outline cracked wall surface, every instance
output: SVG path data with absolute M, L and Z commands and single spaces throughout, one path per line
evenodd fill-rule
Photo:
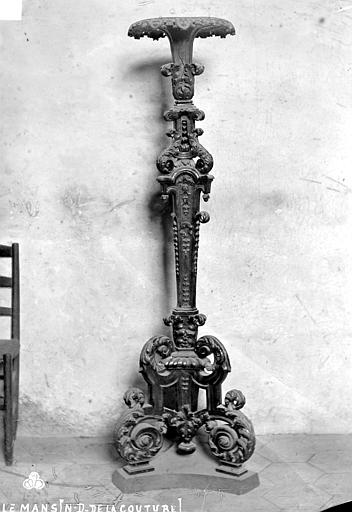
M 196 2 L 163 0 L 119 2 L 108 0 L 26 0 L 22 22 L 0 22 L 0 92 L 1 96 L 0 151 L 1 186 L 0 201 L 1 243 L 19 242 L 21 259 L 22 327 L 21 404 L 20 433 L 27 435 L 109 435 L 123 409 L 122 396 L 127 387 L 144 384 L 138 373 L 138 355 L 148 337 L 163 332 L 162 319 L 175 304 L 171 241 L 165 237 L 158 204 L 155 159 L 167 141 L 162 113 L 171 102 L 169 79 L 160 76 L 159 67 L 171 60 L 167 41 L 135 40 L 127 37 L 128 25 L 139 19 L 160 16 L 216 16 L 230 19 L 237 29 L 235 38 L 196 40 L 193 60 L 205 65 L 205 73 L 196 79 L 195 104 L 206 112 L 201 143 L 213 154 L 215 182 L 207 206 L 212 221 L 201 228 L 198 274 L 198 308 L 209 317 L 200 334 L 215 334 L 228 348 L 232 369 L 223 389 L 240 388 L 247 397 L 246 411 L 258 433 L 308 433 L 349 432 L 352 421 L 351 341 L 352 325 L 351 107 L 351 30 L 352 12 L 347 1 L 244 1 L 220 0 Z

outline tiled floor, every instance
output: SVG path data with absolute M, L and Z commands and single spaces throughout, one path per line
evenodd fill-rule
M 337 504 L 352 500 L 352 435 L 276 435 L 272 436 L 258 436 L 256 452 L 247 464 L 248 468 L 259 472 L 260 486 L 247 494 L 239 496 L 218 491 L 175 489 L 123 495 L 111 482 L 112 473 L 116 467 L 111 446 L 106 440 L 89 438 L 24 438 L 16 440 L 16 461 L 10 468 L 0 462 L 0 512 L 17 512 L 23 504 L 30 504 L 29 512 L 41 512 L 41 504 L 57 504 L 57 512 L 62 503 L 77 504 L 65 512 L 112 512 L 114 509 L 129 512 L 172 512 L 171 504 L 176 512 L 186 512 L 233 512 L 320 511 Z M 45 485 L 42 489 L 33 488 L 34 481 L 23 484 L 32 472 L 37 472 Z M 55 511 L 48 505 L 48 512 Z M 150 505 L 140 507 L 135 505 Z M 40 487 L 40 480 L 36 485 Z

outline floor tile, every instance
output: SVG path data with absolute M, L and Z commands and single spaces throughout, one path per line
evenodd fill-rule
M 313 508 L 309 506 L 308 507 L 301 505 L 302 506 L 292 507 L 281 509 L 282 512 L 318 512 L 322 509 L 318 508 Z
M 39 500 L 44 503 L 47 498 L 55 501 L 56 498 L 63 497 L 68 498 L 72 500 L 75 494 L 90 495 L 92 496 L 99 491 L 102 494 L 109 495 L 110 502 L 114 495 L 110 490 L 105 487 L 104 482 L 109 483 L 112 473 L 111 466 L 107 464 L 88 465 L 66 464 L 61 463 L 56 465 L 44 464 L 39 464 L 34 466 L 23 463 L 12 466 L 10 469 L 0 469 L 0 486 L 6 489 L 5 494 L 9 501 L 13 501 L 19 497 L 23 500 Z M 23 487 L 23 482 L 33 470 L 37 472 L 39 476 L 45 483 L 45 487 L 39 491 L 34 490 L 28 490 L 24 498 L 26 491 Z M 93 504 L 96 501 L 91 500 Z
M 331 473 L 322 475 L 315 483 L 316 486 L 320 488 L 333 495 L 336 494 L 345 495 L 349 494 L 352 501 L 352 477 L 351 473 Z
M 256 449 L 258 449 L 262 446 L 264 446 L 272 440 L 274 436 L 271 434 L 259 434 L 261 435 L 256 435 Z
M 71 438 L 47 438 L 39 439 L 21 438 L 16 443 L 16 460 L 13 466 L 6 466 L 0 459 L 0 502 L 15 503 L 59 503 L 60 499 L 67 503 L 81 502 L 87 504 L 122 504 L 128 505 L 145 504 L 178 504 L 178 498 L 182 499 L 182 512 L 232 512 L 236 510 L 243 512 L 317 512 L 335 504 L 352 500 L 352 436 L 334 435 L 266 435 L 258 436 L 256 451 L 246 465 L 248 469 L 259 473 L 260 486 L 245 495 L 237 496 L 221 491 L 209 491 L 202 489 L 178 489 L 128 494 L 122 494 L 111 481 L 112 474 L 118 463 L 114 458 L 110 443 L 103 439 Z M 45 488 L 40 491 L 24 489 L 23 482 L 35 470 L 45 483 Z
M 156 502 L 160 504 L 166 504 L 173 505 L 178 510 L 177 505 L 180 498 L 182 501 L 182 511 L 187 512 L 202 512 L 225 511 L 231 512 L 234 510 L 241 510 L 241 512 L 279 512 L 280 509 L 275 504 L 271 503 L 258 493 L 258 494 L 253 491 L 245 495 L 239 496 L 218 491 L 198 490 L 172 489 L 174 490 L 165 490 L 157 492 L 153 492 L 153 497 Z
M 148 491 L 144 493 L 122 494 L 122 496 L 114 497 L 112 501 L 115 505 L 115 507 L 119 506 L 124 505 L 126 510 L 132 505 L 136 508 L 136 505 L 150 505 L 150 506 L 159 504 L 159 505 L 164 503 L 171 504 L 177 504 L 173 500 L 169 498 L 167 502 L 159 502 L 153 495 L 152 497 Z
M 8 502 L 8 498 L 1 490 L 0 492 L 0 503 L 6 503 Z M 2 488 L 2 483 L 1 486 Z
M 320 476 L 324 475 L 322 471 L 306 463 L 287 463 L 281 462 L 279 463 L 275 462 L 264 468 L 260 474 L 261 479 L 264 477 L 271 481 L 273 484 L 282 486 L 286 485 L 311 483 L 312 485 Z
M 88 486 L 85 488 L 81 488 L 77 489 L 71 488 L 71 490 L 64 489 L 64 494 L 70 496 L 72 500 L 77 503 L 92 504 L 99 504 L 112 505 L 115 500 L 115 496 L 110 493 L 106 488 L 102 487 L 92 487 Z
M 52 464 L 52 475 L 49 479 L 49 483 L 64 485 L 72 485 L 89 486 L 104 485 L 111 481 L 111 479 L 114 468 L 111 464 L 81 464 L 73 463 L 75 464 L 57 465 Z
M 342 451 L 331 450 L 320 452 L 313 456 L 309 461 L 310 464 L 314 466 L 327 473 L 352 473 L 352 455 L 351 451 Z
M 278 435 L 271 437 L 273 438 L 258 450 L 260 454 L 273 462 L 307 462 L 316 452 L 315 448 L 308 436 L 286 435 Z
M 16 445 L 16 459 L 25 462 L 39 462 L 54 463 L 70 461 L 80 463 L 106 463 L 107 460 L 112 460 L 111 449 L 111 445 L 107 441 L 102 439 L 72 438 L 23 438 L 17 447 Z
M 31 465 L 25 468 L 21 468 L 9 467 L 5 466 L 0 469 L 0 474 L 1 490 L 8 500 L 13 500 L 19 496 L 23 496 L 25 490 L 23 486 L 24 481 L 29 475 L 32 470 Z
M 267 458 L 260 454 L 255 452 L 250 459 L 246 462 L 245 466 L 249 471 L 258 472 L 262 471 L 265 468 L 271 464 L 271 461 Z
M 279 509 L 283 512 L 319 512 L 320 510 L 320 508 L 312 508 L 311 506 L 307 506 L 301 505 L 299 506 L 295 506 L 287 508 Z
M 301 484 L 297 485 L 293 484 L 294 485 L 287 485 L 284 487 L 279 486 L 265 494 L 265 498 L 284 510 L 296 507 L 296 508 L 301 507 L 311 508 L 311 510 L 318 510 L 330 499 L 331 495 L 320 489 L 308 484 L 302 485 Z

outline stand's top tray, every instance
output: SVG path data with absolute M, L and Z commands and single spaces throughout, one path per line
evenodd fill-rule
M 157 18 L 145 19 L 134 23 L 129 27 L 128 35 L 137 39 L 146 36 L 156 40 L 166 36 L 174 38 L 177 34 L 184 33 L 191 35 L 192 37 L 199 37 L 204 38 L 212 36 L 218 36 L 222 38 L 235 34 L 235 30 L 231 22 L 224 19 L 213 17 L 161 17 Z

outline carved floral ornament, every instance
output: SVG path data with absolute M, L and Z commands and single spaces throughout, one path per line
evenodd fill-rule
M 204 113 L 193 105 L 194 76 L 202 74 L 204 66 L 192 62 L 193 39 L 214 36 L 225 37 L 236 33 L 230 21 L 212 17 L 180 18 L 157 18 L 138 21 L 130 27 L 128 35 L 137 39 L 146 36 L 156 40 L 167 36 L 170 43 L 173 62 L 162 66 L 161 72 L 165 77 L 170 77 L 175 103 L 164 115 L 164 120 L 173 122 L 173 129 L 168 132 L 170 143 L 157 158 L 156 164 L 161 175 L 157 178 L 161 186 L 162 198 L 170 204 L 175 262 L 175 273 L 177 293 L 177 304 L 170 316 L 164 319 L 165 324 L 171 327 L 172 336 L 158 335 L 151 338 L 145 343 L 140 356 L 140 370 L 148 386 L 149 394 L 147 400 L 140 389 L 134 388 L 125 394 L 125 402 L 129 409 L 115 428 L 115 445 L 121 456 L 131 464 L 146 463 L 161 449 L 164 432 L 174 437 L 179 452 L 185 454 L 192 453 L 196 448 L 192 440 L 202 425 L 208 434 L 208 441 L 211 453 L 221 462 L 238 466 L 252 455 L 255 445 L 255 437 L 252 422 L 239 410 L 245 405 L 245 398 L 240 390 L 232 390 L 226 394 L 224 405 L 222 401 L 222 384 L 231 369 L 228 355 L 224 346 L 216 337 L 208 335 L 198 337 L 198 328 L 205 324 L 206 318 L 196 307 L 196 286 L 200 225 L 209 222 L 209 213 L 200 210 L 200 199 L 208 200 L 213 177 L 209 173 L 213 166 L 213 157 L 198 141 L 204 130 L 195 127 L 195 122 L 204 120 Z M 206 408 L 198 410 L 198 397 L 200 388 L 206 391 Z
M 132 24 L 128 31 L 128 35 L 137 39 L 146 36 L 156 40 L 168 36 L 170 39 L 181 32 L 185 32 L 189 40 L 196 37 L 207 38 L 205 37 L 218 36 L 223 38 L 229 35 L 235 35 L 235 30 L 231 22 L 226 20 L 214 17 L 161 17 L 142 20 Z

